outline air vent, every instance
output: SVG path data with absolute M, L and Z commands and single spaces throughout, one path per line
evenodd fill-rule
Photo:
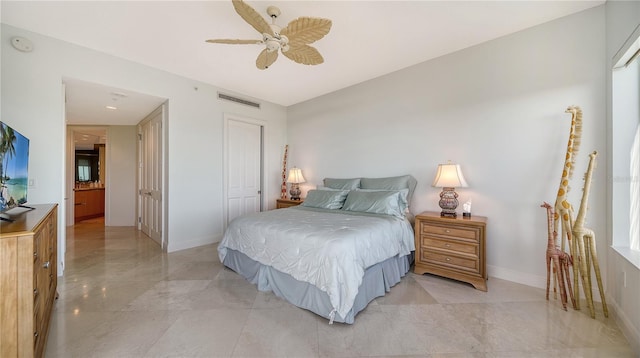
M 218 93 L 218 98 L 230 101 L 249 106 L 260 109 L 260 104 L 258 103 L 243 99 L 225 94 L 221 93 Z

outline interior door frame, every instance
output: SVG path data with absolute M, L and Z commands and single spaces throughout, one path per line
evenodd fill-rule
M 228 158 L 229 154 L 229 121 L 237 121 L 259 126 L 261 127 L 261 138 L 260 155 L 261 159 L 260 180 L 260 188 L 261 192 L 260 199 L 260 211 L 265 210 L 265 198 L 268 197 L 268 181 L 265 175 L 265 168 L 268 168 L 267 157 L 265 154 L 265 148 L 268 148 L 266 134 L 268 130 L 267 122 L 262 120 L 247 117 L 229 113 L 223 113 L 223 121 L 224 125 L 223 136 L 223 182 L 223 229 L 226 230 L 228 221 L 228 210 L 229 162 Z

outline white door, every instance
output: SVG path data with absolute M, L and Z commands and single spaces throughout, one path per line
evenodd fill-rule
M 139 149 L 139 229 L 163 247 L 162 232 L 162 135 L 162 118 L 164 110 L 164 105 L 153 112 L 138 125 Z
M 227 219 L 225 225 L 235 218 L 246 213 L 261 211 L 262 175 L 262 137 L 263 125 L 232 119 L 227 119 L 227 155 L 226 159 L 227 167 Z

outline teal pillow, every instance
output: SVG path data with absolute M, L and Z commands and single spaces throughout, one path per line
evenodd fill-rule
M 323 182 L 325 187 L 333 189 L 347 190 L 351 190 L 356 189 L 360 187 L 360 178 L 341 179 L 337 178 L 325 178 Z
M 318 208 L 329 209 L 341 209 L 346 198 L 349 191 L 319 190 L 309 190 L 305 199 L 301 206 Z
M 397 192 L 400 194 L 398 195 L 399 205 L 400 209 L 406 214 L 409 210 L 409 204 L 408 197 L 409 189 L 394 190 L 390 190 L 368 189 L 358 189 L 358 191 L 369 192 L 385 191 L 386 192 Z
M 406 214 L 400 205 L 401 200 L 399 191 L 374 191 L 352 190 L 348 194 L 343 206 L 341 210 L 349 211 L 364 212 L 369 213 L 389 215 L 404 218 Z

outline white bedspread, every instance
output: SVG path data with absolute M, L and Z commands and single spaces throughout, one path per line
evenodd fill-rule
M 415 250 L 414 237 L 411 225 L 408 221 L 393 216 L 308 208 L 299 206 L 246 215 L 235 219 L 230 223 L 218 248 L 219 258 L 223 262 L 228 248 L 239 251 L 256 261 L 290 275 L 300 281 L 311 283 L 328 294 L 334 310 L 344 318 L 351 309 L 366 268 L 396 255 L 404 256 Z

